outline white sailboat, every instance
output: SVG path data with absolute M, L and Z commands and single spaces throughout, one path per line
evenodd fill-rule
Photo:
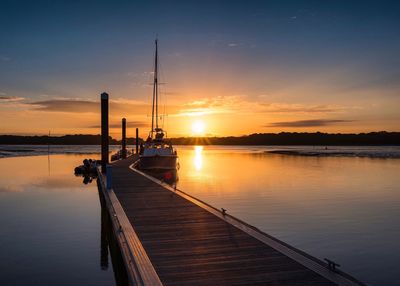
M 177 168 L 177 160 L 178 158 L 176 150 L 173 148 L 172 143 L 165 138 L 166 133 L 163 129 L 159 127 L 158 100 L 159 100 L 158 91 L 159 91 L 158 84 L 158 43 L 156 38 L 155 43 L 155 53 L 154 76 L 153 86 L 152 109 L 152 117 L 151 130 L 147 139 L 143 146 L 141 146 L 139 161 L 139 168 L 146 170 L 172 170 Z

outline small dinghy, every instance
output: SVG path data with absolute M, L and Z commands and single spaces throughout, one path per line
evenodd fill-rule
M 81 165 L 75 168 L 74 171 L 75 175 L 89 175 L 96 174 L 97 172 L 96 168 L 100 165 L 100 161 L 99 161 L 92 159 L 84 159 L 83 161 L 83 165 Z

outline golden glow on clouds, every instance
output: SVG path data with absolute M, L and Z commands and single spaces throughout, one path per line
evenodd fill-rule
M 164 127 L 168 132 L 168 137 L 187 136 L 235 136 L 253 133 L 286 131 L 291 132 L 314 131 L 329 132 L 364 132 L 384 130 L 391 131 L 399 131 L 399 117 L 397 108 L 400 104 L 400 100 L 388 95 L 371 101 L 367 98 L 363 100 L 352 99 L 329 101 L 323 99 L 311 100 L 305 96 L 289 102 L 281 100 L 291 96 L 280 94 L 281 102 L 271 95 L 250 96 L 246 95 L 230 95 L 202 96 L 195 92 L 192 97 L 184 93 L 184 97 L 172 95 L 168 97 L 166 122 Z M 47 97 L 43 99 L 32 100 L 23 95 L 17 99 L 3 95 L 3 99 L 0 98 L 0 114 L 2 118 L 0 125 L 0 134 L 47 134 L 50 129 L 53 134 L 100 134 L 99 119 L 100 105 L 98 99 Z M 149 130 L 151 109 L 146 100 L 136 100 L 120 98 L 113 99 L 110 93 L 110 135 L 115 138 L 120 138 L 121 134 L 120 127 L 121 117 L 127 118 L 128 124 L 128 137 L 134 137 L 134 128 L 139 127 L 141 137 L 146 136 Z

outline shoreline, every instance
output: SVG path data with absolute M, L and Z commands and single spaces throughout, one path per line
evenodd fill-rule
M 282 145 L 278 146 L 274 145 L 203 145 L 206 150 L 223 150 L 235 152 L 240 152 L 264 154 L 274 154 L 288 156 L 319 157 L 335 157 L 362 158 L 385 159 L 400 159 L 400 146 L 339 146 L 324 146 L 326 147 L 305 145 L 289 146 Z M 91 155 L 100 154 L 100 150 L 98 145 L 50 145 L 50 149 L 45 145 L 0 145 L 0 158 L 9 158 L 35 156 L 59 155 L 66 154 L 66 155 L 83 154 Z M 121 147 L 118 145 L 110 145 L 110 153 L 114 152 Z M 189 146 L 198 146 L 196 145 L 176 145 L 182 147 L 184 151 Z
M 398 154 L 377 153 L 355 152 L 336 151 L 326 150 L 311 151 L 305 150 L 272 150 L 270 151 L 265 151 L 265 153 L 284 155 L 291 156 L 314 157 L 341 157 L 362 158 L 366 158 L 387 159 L 400 159 L 400 153 Z

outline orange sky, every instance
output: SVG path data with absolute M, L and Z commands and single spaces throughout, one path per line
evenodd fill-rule
M 185 88 L 162 87 L 160 111 L 164 111 L 164 103 L 167 101 L 164 127 L 167 131 L 169 137 L 180 136 L 205 135 L 216 136 L 241 135 L 258 132 L 304 131 L 339 132 L 347 133 L 376 131 L 380 130 L 399 131 L 400 116 L 398 112 L 399 100 L 391 97 L 390 90 L 362 91 L 348 91 L 340 97 L 318 98 L 319 94 L 329 92 L 322 86 L 311 82 L 300 86 L 294 84 L 290 87 L 274 91 L 266 90 L 265 94 L 252 93 L 246 94 L 236 94 L 227 88 L 223 89 L 218 84 L 196 89 L 194 85 L 189 89 Z M 36 100 L 20 98 L 11 98 L 0 103 L 1 124 L 0 129 L 2 134 L 46 134 L 50 131 L 54 134 L 96 134 L 100 133 L 99 95 L 94 92 L 87 96 L 59 98 L 61 97 L 43 96 Z M 150 105 L 151 87 L 144 87 L 142 97 L 129 96 L 134 90 L 110 92 L 110 135 L 120 139 L 120 122 L 123 117 L 127 118 L 128 126 L 128 136 L 134 136 L 134 128 L 139 127 L 141 136 L 146 136 L 150 127 Z M 205 131 L 198 133 L 193 128 L 194 122 L 201 122 Z M 118 97 L 113 94 L 126 94 L 126 97 Z M 383 94 L 375 97 L 374 93 Z M 247 80 L 242 78 L 243 83 Z
M 371 85 L 367 83 L 352 87 L 349 83 L 359 80 L 362 71 L 349 69 L 339 70 L 324 68 L 324 72 L 318 70 L 305 72 L 301 74 L 286 73 L 276 68 L 243 72 L 236 64 L 224 70 L 223 65 L 214 60 L 201 65 L 200 71 L 194 67 L 199 66 L 199 62 L 192 63 L 184 73 L 174 65 L 163 66 L 161 82 L 167 83 L 160 86 L 160 113 L 166 112 L 164 127 L 167 131 L 169 137 L 198 135 L 213 136 L 243 135 L 258 132 L 280 132 L 285 131 L 296 132 L 309 131 L 353 133 L 376 131 L 400 131 L 400 100 L 398 96 L 400 89 L 396 86 Z M 134 136 L 134 128 L 139 127 L 141 136 L 146 136 L 150 128 L 151 116 L 152 73 L 148 71 L 133 74 L 123 73 L 118 77 L 106 73 L 99 75 L 95 83 L 83 81 L 74 84 L 60 80 L 49 79 L 44 82 L 60 93 L 55 95 L 18 91 L 0 95 L 0 134 L 48 134 L 49 130 L 53 135 L 72 134 L 100 134 L 99 94 L 106 90 L 110 95 L 110 134 L 115 138 L 120 138 L 120 122 L 123 117 L 127 118 L 128 136 Z M 205 131 L 197 134 L 193 128 L 193 122 L 201 122 Z M 153 52 L 149 53 L 149 66 Z M 174 60 L 188 61 L 179 57 Z M 207 67 L 209 72 L 205 73 Z
M 379 131 L 399 131 L 400 116 L 399 112 L 400 100 L 396 95 L 398 91 L 397 87 L 365 86 L 347 89 L 343 82 L 351 81 L 351 77 L 358 78 L 357 73 L 330 71 L 322 74 L 312 72 L 301 77 L 285 76 L 283 72 L 265 70 L 265 73 L 249 72 L 244 76 L 240 70 L 220 71 L 213 71 L 209 63 L 210 72 L 206 74 L 193 69 L 187 70 L 184 74 L 171 65 L 169 76 L 171 80 L 161 78 L 166 84 L 160 85 L 160 113 L 166 112 L 164 125 L 169 137 L 198 135 L 213 136 L 243 135 L 258 132 L 280 132 L 284 131 L 299 132 L 305 131 L 338 132 L 345 133 Z M 47 134 L 50 130 L 53 135 L 72 134 L 100 134 L 100 114 L 99 93 L 104 90 L 110 94 L 110 135 L 120 139 L 120 126 L 121 118 L 126 117 L 128 124 L 128 136 L 134 136 L 134 128 L 139 127 L 141 136 L 146 136 L 150 128 L 151 118 L 151 72 L 145 71 L 140 76 L 139 80 L 131 75 L 122 76 L 117 82 L 100 83 L 97 90 L 89 84 L 74 87 L 58 81 L 53 82 L 49 80 L 47 84 L 63 91 L 64 96 L 40 94 L 40 95 L 21 94 L 10 96 L 3 94 L 0 103 L 0 129 L 2 134 Z M 193 122 L 201 122 L 205 130 L 198 134 L 193 128 Z M 109 75 L 102 75 L 104 79 L 109 81 Z M 343 87 L 335 85 L 342 81 Z

